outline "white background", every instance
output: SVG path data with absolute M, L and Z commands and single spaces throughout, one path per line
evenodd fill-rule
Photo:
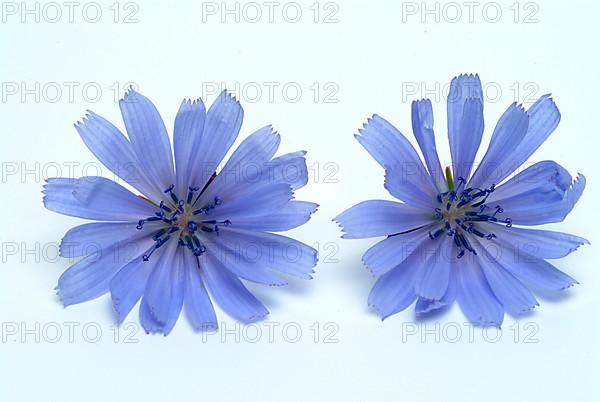
M 2 188 L 2 264 L 0 268 L 0 318 L 3 328 L 0 350 L 0 401 L 217 400 L 336 400 L 345 401 L 400 400 L 424 401 L 505 400 L 593 400 L 600 392 L 596 374 L 600 368 L 598 308 L 600 296 L 597 268 L 598 130 L 598 61 L 593 39 L 599 35 L 597 19 L 600 8 L 594 1 L 479 2 L 471 14 L 464 3 L 372 1 L 300 2 L 285 9 L 286 1 L 276 5 L 270 22 L 268 6 L 258 1 L 261 17 L 257 22 L 256 7 L 238 4 L 237 13 L 222 15 L 224 5 L 218 3 L 146 1 L 134 5 L 109 1 L 91 7 L 80 1 L 69 22 L 68 7 L 58 2 L 62 15 L 56 22 L 56 7 L 39 4 L 34 14 L 25 14 L 21 3 L 3 3 L 0 47 Z M 271 311 L 267 324 L 243 328 L 218 310 L 222 331 L 212 335 L 195 334 L 183 315 L 170 336 L 148 336 L 138 327 L 137 308 L 126 320 L 132 324 L 115 332 L 109 297 L 64 309 L 52 290 L 69 261 L 55 260 L 51 245 L 79 221 L 44 210 L 40 193 L 45 175 L 69 175 L 68 164 L 73 162 L 76 175 L 98 166 L 71 126 L 89 108 L 123 127 L 116 99 L 131 81 L 156 104 L 170 128 L 182 97 L 215 99 L 215 85 L 237 89 L 246 113 L 240 139 L 269 122 L 283 135 L 282 152 L 306 148 L 312 179 L 297 197 L 318 202 L 322 207 L 308 224 L 292 232 L 294 237 L 319 247 L 322 256 L 313 281 L 294 280 L 286 289 L 251 287 Z M 568 220 L 552 227 L 586 237 L 593 243 L 555 264 L 582 283 L 562 295 L 540 297 L 541 307 L 527 317 L 506 317 L 501 334 L 469 329 L 459 308 L 419 321 L 411 309 L 382 322 L 366 307 L 366 297 L 374 280 L 360 263 L 361 254 L 377 240 L 341 240 L 333 216 L 364 199 L 390 198 L 383 187 L 383 172 L 352 136 L 371 113 L 382 114 L 411 138 L 410 101 L 425 96 L 432 98 L 442 163 L 449 162 L 446 139 L 444 91 L 452 76 L 464 72 L 478 72 L 487 90 L 485 147 L 497 118 L 513 100 L 529 105 L 540 95 L 552 91 L 563 117 L 559 127 L 531 160 L 556 159 L 572 173 L 585 173 L 589 186 Z M 98 22 L 92 23 L 97 7 L 103 12 Z M 293 24 L 298 7 L 303 14 Z M 297 327 L 303 332 L 294 344 Z M 70 340 L 69 325 L 76 325 Z M 294 88 L 303 90 L 298 100 Z M 35 10 L 35 1 L 24 4 Z M 17 252 L 5 251 L 16 244 Z

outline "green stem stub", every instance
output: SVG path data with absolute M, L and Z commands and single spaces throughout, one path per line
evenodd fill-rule
M 448 187 L 448 188 L 450 191 L 454 189 L 454 184 L 452 176 L 451 168 L 448 165 L 445 169 L 445 174 Z

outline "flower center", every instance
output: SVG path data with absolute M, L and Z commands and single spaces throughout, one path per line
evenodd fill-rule
M 136 229 L 142 230 L 146 222 L 157 222 L 162 223 L 152 236 L 155 243 L 149 252 L 143 255 L 143 260 L 147 262 L 154 252 L 172 238 L 176 238 L 180 246 L 188 248 L 195 256 L 199 256 L 207 250 L 199 236 L 201 232 L 219 234 L 219 227 L 231 225 L 230 220 L 220 220 L 210 219 L 208 215 L 218 206 L 222 204 L 222 200 L 215 196 L 209 203 L 201 199 L 202 191 L 197 187 L 189 187 L 187 196 L 185 200 L 180 200 L 174 191 L 175 186 L 171 185 L 164 191 L 166 200 L 161 201 L 157 206 L 157 212 L 152 216 L 139 220 Z
M 489 195 L 496 189 L 493 183 L 489 188 L 483 189 L 470 187 L 465 189 L 466 179 L 458 177 L 458 184 L 455 189 L 450 169 L 446 167 L 446 175 L 449 191 L 438 194 L 437 199 L 441 206 L 435 209 L 435 219 L 440 222 L 440 228 L 428 234 L 432 240 L 437 238 L 444 233 L 453 238 L 456 245 L 459 249 L 458 258 L 462 257 L 466 251 L 477 254 L 469 241 L 469 234 L 490 240 L 497 236 L 493 233 L 483 233 L 477 225 L 478 222 L 503 222 L 508 227 L 512 226 L 512 218 L 499 218 L 498 215 L 504 212 L 501 206 L 490 207 L 486 202 Z

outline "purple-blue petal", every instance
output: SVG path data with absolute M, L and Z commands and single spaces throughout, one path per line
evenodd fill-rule
M 456 77 L 451 81 L 447 103 L 448 136 L 453 166 L 454 179 L 461 177 L 467 180 L 473 164 L 474 159 L 480 144 L 484 126 L 483 111 L 483 94 L 480 79 L 477 74 L 464 74 Z
M 537 225 L 562 221 L 570 212 L 583 193 L 586 182 L 585 177 L 580 174 L 573 182 L 570 174 L 562 166 L 552 161 L 543 161 L 535 164 L 524 170 L 496 189 L 489 197 L 488 203 L 500 205 L 504 211 L 502 217 L 511 217 L 513 224 L 528 225 Z
M 264 305 L 253 295 L 248 290 L 237 277 L 228 271 L 223 265 L 219 259 L 207 253 L 201 264 L 203 279 L 211 294 L 214 300 L 223 310 L 236 319 L 245 323 L 250 323 L 262 320 L 268 315 L 268 311 Z
M 394 186 L 389 185 L 398 196 L 410 195 L 411 190 L 418 186 L 421 193 L 434 196 L 437 192 L 434 182 L 424 166 L 419 156 L 413 146 L 400 131 L 387 121 L 378 115 L 373 115 L 355 137 L 384 169 L 388 170 L 401 168 L 401 173 L 394 174 L 395 179 L 402 179 Z M 408 182 L 412 185 L 404 191 L 400 191 L 403 184 Z M 399 198 L 403 201 L 409 202 L 414 199 L 406 199 Z
M 401 263 L 423 243 L 429 240 L 429 232 L 434 225 L 427 225 L 422 228 L 406 233 L 388 237 L 377 243 L 366 251 L 362 258 L 365 265 L 374 275 L 379 276 L 386 273 Z
M 122 115 L 131 144 L 144 171 L 156 186 L 163 190 L 175 183 L 175 176 L 171 146 L 164 123 L 157 109 L 149 99 L 132 89 L 131 88 L 119 102 Z
M 499 264 L 512 274 L 526 283 L 545 290 L 556 291 L 567 289 L 577 283 L 575 279 L 561 271 L 545 260 L 530 255 L 525 251 L 519 248 L 515 248 L 508 238 L 497 237 L 491 241 L 481 241 L 483 247 L 486 247 L 492 260 Z
M 565 233 L 553 231 L 513 227 L 508 228 L 505 224 L 489 223 L 481 224 L 487 233 L 493 233 L 501 237 L 514 246 L 524 251 L 523 252 L 536 258 L 547 259 L 554 259 L 564 257 L 577 249 L 584 244 L 590 244 L 589 241 L 581 237 Z
M 310 202 L 293 200 L 286 203 L 282 206 L 274 210 L 269 211 L 265 215 L 241 216 L 235 217 L 235 227 L 243 229 L 247 229 L 261 231 L 272 231 L 276 232 L 289 230 L 304 224 L 309 220 L 311 216 L 318 208 L 318 204 Z
M 483 158 L 474 173 L 469 183 L 469 187 L 486 188 L 493 184 L 498 184 L 501 180 L 509 175 L 512 171 L 510 156 L 519 148 L 520 144 L 527 132 L 529 124 L 529 116 L 522 106 L 513 103 L 501 117 L 495 128 L 488 148 Z
M 75 126 L 83 141 L 93 154 L 113 173 L 148 197 L 155 199 L 160 199 L 162 192 L 158 185 L 151 180 L 146 173 L 136 154 L 132 145 L 122 133 L 111 122 L 88 110 L 88 114 L 79 122 Z
M 376 312 L 383 319 L 404 310 L 414 302 L 417 296 L 414 291 L 414 283 L 417 272 L 422 263 L 422 253 L 418 252 L 414 252 L 396 267 L 378 278 L 369 295 L 368 299 L 368 303 Z
M 201 268 L 197 258 L 191 253 L 184 253 L 185 286 L 184 293 L 184 303 L 187 316 L 195 330 L 200 331 L 205 331 L 216 330 L 218 326 L 216 315 L 212 304 L 200 273 Z
M 191 170 L 202 145 L 206 115 L 206 108 L 201 98 L 193 101 L 189 100 L 183 100 L 175 119 L 174 128 L 174 137 L 173 139 L 177 181 L 176 188 L 181 197 L 186 197 L 189 186 L 193 184 L 190 182 Z
M 559 111 L 549 94 L 539 98 L 527 111 L 529 118 L 529 122 L 527 132 L 519 143 L 506 157 L 501 166 L 495 173 L 493 177 L 495 183 L 499 183 L 513 172 L 529 158 L 558 126 L 561 116 Z M 513 138 L 514 142 L 518 139 Z
M 148 333 L 161 333 L 166 336 L 171 332 L 180 314 L 183 305 L 184 293 L 184 270 L 183 253 L 187 253 L 188 251 L 178 247 L 175 240 L 162 247 L 162 254 L 158 256 L 154 253 L 153 258 L 158 259 L 147 281 L 140 309 L 141 319 L 142 324 Z
M 440 300 L 447 292 L 451 271 L 451 265 L 455 258 L 453 238 L 444 235 L 442 239 L 437 239 L 427 246 L 430 248 L 429 252 L 423 256 L 422 264 L 417 273 L 415 280 L 415 292 L 419 297 L 432 300 Z
M 500 327 L 504 318 L 504 309 L 492 291 L 477 259 L 467 255 L 461 261 L 460 267 L 455 270 L 457 283 L 457 300 L 463 312 L 468 320 L 473 324 L 483 326 L 491 326 Z
M 447 288 L 445 293 L 439 300 L 423 298 L 419 296 L 415 305 L 415 313 L 419 315 L 426 314 L 432 311 L 434 311 L 453 304 L 456 299 L 456 270 L 461 268 L 457 266 L 456 260 L 450 263 L 450 273 Z
M 433 128 L 434 122 L 432 106 L 430 99 L 424 99 L 419 101 L 413 101 L 412 106 L 412 122 L 413 132 L 421 150 L 428 170 L 439 192 L 447 191 L 447 187 L 445 181 L 445 177 L 441 165 L 436 147 L 435 137 Z
M 235 141 L 240 130 L 243 119 L 243 110 L 238 101 L 230 94 L 225 91 L 223 91 L 210 107 L 206 115 L 203 132 L 197 150 L 198 150 L 191 164 L 190 170 L 189 185 L 202 188 L 217 169 L 224 157 Z
M 119 270 L 110 281 L 109 286 L 113 307 L 117 315 L 117 319 L 119 323 L 123 321 L 143 295 L 147 282 L 149 276 L 157 260 L 156 258 L 149 261 L 143 261 L 142 257 L 138 257 Z
M 518 279 L 493 258 L 486 249 L 477 244 L 475 247 L 479 254 L 479 259 L 480 265 L 491 289 L 498 300 L 503 306 L 506 311 L 512 314 L 521 314 L 529 311 L 539 305 L 531 291 Z M 513 264 L 518 264 L 518 262 L 513 262 Z M 504 260 L 506 264 L 509 261 Z M 517 266 L 514 270 L 518 270 Z
M 69 230 L 65 235 L 61 241 L 60 248 L 60 257 L 71 258 L 88 255 L 109 248 L 119 241 L 126 244 L 125 240 L 132 242 L 145 236 L 149 236 L 152 232 L 157 230 L 158 225 L 151 222 L 146 224 L 140 231 L 136 229 L 137 223 L 131 222 L 94 222 L 77 226 Z
M 124 244 L 118 243 L 113 250 L 108 250 L 84 258 L 74 264 L 62 274 L 58 281 L 57 288 L 57 292 L 63 304 L 66 305 L 76 304 L 93 299 L 105 293 L 109 290 L 109 283 L 113 276 L 124 266 L 138 257 L 150 247 L 152 243 L 151 239 L 146 237 L 133 243 Z M 122 252 L 125 250 L 131 250 L 134 252 Z
M 229 249 L 244 257 L 246 264 L 255 262 L 246 266 L 247 269 L 252 269 L 253 265 L 273 271 L 306 279 L 310 279 L 317 261 L 317 250 L 297 240 L 278 234 L 240 229 L 232 226 L 221 229 L 218 241 L 221 247 L 225 246 Z M 229 262 L 232 256 L 230 251 L 228 257 L 219 253 L 226 252 L 221 249 L 212 253 L 224 266 L 229 267 Z M 281 281 L 273 282 L 274 286 L 286 283 Z
M 84 177 L 79 179 L 73 179 L 59 178 L 49 179 L 44 187 L 44 205 L 50 210 L 66 215 L 90 219 L 112 221 L 137 221 L 142 217 L 152 216 L 157 209 L 152 204 L 135 195 L 128 190 L 113 181 L 100 177 Z
M 386 200 L 371 200 L 362 202 L 348 209 L 334 219 L 342 228 L 344 233 L 343 238 L 365 238 L 391 235 L 400 233 L 420 227 L 432 221 L 433 214 L 432 210 L 426 209 L 420 209 L 400 203 Z

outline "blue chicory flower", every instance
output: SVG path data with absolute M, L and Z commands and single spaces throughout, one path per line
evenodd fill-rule
M 577 282 L 545 260 L 565 257 L 587 241 L 580 237 L 558 232 L 519 227 L 562 221 L 578 201 L 585 187 L 585 177 L 580 173 L 574 181 L 568 172 L 556 162 L 544 161 L 532 164 L 505 181 L 518 168 L 523 164 L 557 127 L 561 116 L 550 95 L 544 95 L 527 110 L 515 103 L 502 115 L 494 131 L 487 151 L 473 173 L 474 159 L 480 145 L 484 128 L 482 87 L 478 75 L 462 75 L 452 79 L 447 102 L 448 134 L 453 165 L 442 169 L 434 138 L 432 105 L 428 99 L 412 102 L 412 127 L 426 166 L 410 143 L 394 126 L 378 115 L 373 115 L 355 137 L 385 170 L 385 189 L 404 203 L 382 200 L 365 201 L 347 210 L 335 218 L 345 233 L 343 238 L 364 238 L 388 236 L 364 253 L 363 263 L 378 278 L 367 300 L 383 319 L 404 310 L 416 301 L 416 314 L 423 314 L 450 305 L 456 300 L 469 321 L 475 324 L 501 326 L 505 313 L 518 314 L 534 308 L 538 303 L 531 290 L 562 290 Z
M 293 200 L 293 193 L 308 182 L 304 152 L 294 152 L 275 157 L 281 138 L 269 125 L 260 129 L 245 139 L 223 166 L 219 166 L 239 134 L 244 110 L 233 97 L 224 91 L 207 111 L 201 99 L 195 101 L 183 100 L 174 123 L 174 160 L 166 128 L 155 106 L 146 98 L 131 89 L 119 103 L 129 140 L 107 120 L 90 111 L 75 127 L 90 150 L 111 172 L 144 195 L 138 197 L 118 183 L 102 177 L 54 178 L 47 181 L 44 200 L 47 209 L 67 215 L 99 221 L 78 226 L 67 232 L 60 245 L 61 256 L 71 258 L 83 257 L 62 274 L 58 282 L 58 295 L 65 305 L 80 303 L 110 292 L 119 322 L 123 320 L 140 299 L 140 321 L 147 332 L 170 333 L 183 306 L 192 325 L 196 330 L 217 329 L 217 320 L 209 295 L 226 312 L 242 322 L 253 322 L 264 318 L 269 313 L 264 305 L 250 293 L 240 279 L 275 286 L 285 285 L 286 281 L 278 273 L 309 279 L 317 260 L 316 250 L 302 243 L 271 232 L 284 231 L 305 224 L 316 209 L 318 204 Z

